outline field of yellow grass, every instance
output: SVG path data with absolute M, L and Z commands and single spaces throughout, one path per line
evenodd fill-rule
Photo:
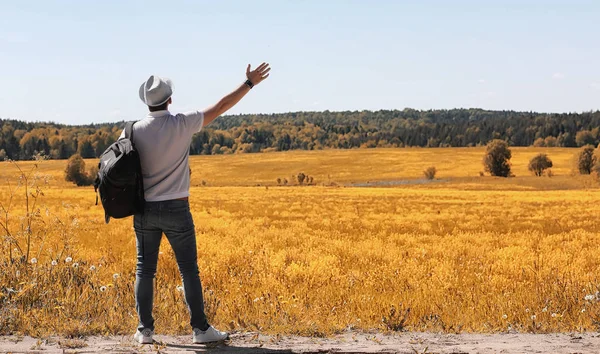
M 537 332 L 598 330 L 600 323 L 600 281 L 599 230 L 597 203 L 600 198 L 598 183 L 590 176 L 572 175 L 572 159 L 576 149 L 548 148 L 512 148 L 514 178 L 479 177 L 484 148 L 457 149 L 391 149 L 341 150 L 191 157 L 192 184 L 190 201 L 198 238 L 199 261 L 209 319 L 215 326 L 228 330 L 257 330 L 269 333 L 327 334 L 350 329 L 484 332 L 513 330 Z M 104 225 L 102 207 L 96 206 L 92 187 L 76 187 L 64 181 L 65 161 L 41 161 L 26 182 L 40 187 L 29 190 L 29 206 L 25 200 L 25 181 L 13 163 L 0 162 L 0 228 L 3 238 L 0 249 L 0 333 L 84 335 L 91 334 L 132 333 L 137 325 L 133 296 L 135 245 L 131 219 L 114 220 Z M 155 309 L 157 333 L 188 333 L 188 316 L 179 287 L 181 282 L 169 244 L 163 240 L 156 282 Z M 530 157 L 545 151 L 554 162 L 553 177 L 533 177 L 526 169 Z M 290 180 L 301 171 L 315 178 L 315 186 L 277 186 L 277 178 Z M 429 184 L 421 181 L 423 169 L 435 165 L 439 179 Z M 19 162 L 25 172 L 34 168 L 34 162 Z M 356 187 L 365 184 L 379 184 L 385 187 Z

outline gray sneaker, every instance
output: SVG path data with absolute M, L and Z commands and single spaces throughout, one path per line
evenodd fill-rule
M 134 335 L 134 340 L 141 344 L 152 344 L 153 342 L 153 337 L 154 331 L 151 330 L 147 328 L 143 329 L 140 333 L 139 329 Z
M 219 331 L 214 328 L 215 327 L 210 326 L 205 332 L 201 330 L 194 327 L 193 334 L 193 344 L 201 344 L 214 342 L 223 341 L 229 338 L 228 333 Z

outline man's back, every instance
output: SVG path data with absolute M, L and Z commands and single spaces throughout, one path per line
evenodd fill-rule
M 177 199 L 189 196 L 189 165 L 188 161 L 189 151 L 192 136 L 202 128 L 204 117 L 202 112 L 198 111 L 189 112 L 173 115 L 168 110 L 149 112 L 147 117 L 135 123 L 133 127 L 133 135 L 134 143 L 140 155 L 145 195 L 145 200 L 150 202 Z

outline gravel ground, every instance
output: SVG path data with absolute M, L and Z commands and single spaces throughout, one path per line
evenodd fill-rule
M 139 345 L 132 340 L 132 336 L 90 337 L 83 339 L 70 339 L 55 337 L 39 339 L 28 337 L 8 336 L 0 337 L 0 352 L 5 353 L 144 353 L 152 352 L 161 353 L 294 353 L 453 353 L 600 353 L 600 334 L 595 333 L 573 334 L 564 333 L 550 334 L 458 334 L 416 333 L 411 332 L 396 334 L 360 333 L 348 333 L 326 338 L 315 338 L 292 336 L 269 336 L 256 333 L 245 333 L 233 334 L 230 340 L 224 343 L 209 345 L 191 345 L 191 336 L 166 336 L 156 335 L 154 345 Z

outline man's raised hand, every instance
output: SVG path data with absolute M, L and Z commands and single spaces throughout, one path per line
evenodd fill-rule
M 247 79 L 254 85 L 257 85 L 264 80 L 269 77 L 269 72 L 271 69 L 268 63 L 263 63 L 256 68 L 256 69 L 251 71 L 251 66 L 252 65 L 248 64 L 246 72 Z

